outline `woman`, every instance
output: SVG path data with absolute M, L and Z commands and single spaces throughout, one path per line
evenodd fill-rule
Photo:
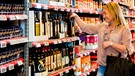
M 131 45 L 131 37 L 132 39 L 131 33 L 128 27 L 128 24 L 127 26 L 122 12 L 122 11 L 120 7 L 117 3 L 113 2 L 109 2 L 109 3 L 103 6 L 103 10 L 102 13 L 104 20 L 105 21 L 101 24 L 97 25 L 92 25 L 92 26 L 87 24 L 83 22 L 77 14 L 73 13 L 72 13 L 70 17 L 74 17 L 75 19 L 75 20 L 83 32 L 87 32 L 89 34 L 98 34 L 98 50 L 97 54 L 98 56 L 97 61 L 99 65 L 98 72 L 97 71 L 97 76 L 104 76 L 104 75 L 106 68 L 106 59 L 107 55 L 109 55 L 118 56 L 119 52 L 122 54 L 121 57 L 126 57 L 127 53 L 126 55 L 126 48 L 128 48 L 129 49 Z

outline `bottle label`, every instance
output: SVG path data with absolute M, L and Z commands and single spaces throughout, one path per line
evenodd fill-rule
M 54 57 L 53 68 L 54 70 L 57 66 L 56 65 L 57 58 L 57 55 L 54 55 Z
M 65 64 L 65 59 L 66 61 L 65 57 L 62 57 L 62 66 L 66 65 Z
M 51 69 L 53 69 L 53 54 L 51 57 Z
M 61 53 L 57 54 L 57 66 L 60 67 L 61 65 Z
M 64 63 L 69 64 L 69 57 L 68 56 L 64 57 L 66 58 L 66 62 Z

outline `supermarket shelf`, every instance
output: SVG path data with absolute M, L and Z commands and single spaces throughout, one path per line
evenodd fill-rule
M 42 41 L 38 42 L 34 42 L 30 43 L 30 46 L 33 47 L 41 47 L 41 45 L 47 46 L 51 44 L 58 44 L 64 42 L 69 42 L 79 40 L 79 37 L 68 37 L 66 38 L 54 39 Z
M 135 16 L 129 15 L 124 15 L 124 17 L 131 18 L 135 18 Z
M 21 14 L 17 14 L 15 15 L 0 15 L 0 21 L 15 20 L 21 20 L 28 19 L 28 16 L 26 15 Z
M 8 44 L 11 45 L 19 44 L 28 42 L 28 38 L 22 37 L 18 37 L 16 38 L 7 39 L 3 40 L 0 40 L 0 48 L 4 48 L 7 47 Z
M 91 69 L 88 70 L 82 73 L 80 76 L 85 76 L 90 75 L 90 72 L 95 72 L 98 67 L 98 64 L 96 62 L 92 62 L 92 64 Z
M 75 65 L 71 66 L 69 66 L 59 70 L 48 75 L 51 76 L 56 76 L 65 72 L 68 73 L 69 71 L 70 70 L 75 68 Z
M 19 58 L 19 59 L 12 61 L 2 65 L 0 65 L 0 73 L 4 73 L 8 71 L 6 70 L 12 70 L 16 67 L 13 66 L 18 65 L 19 66 L 23 65 L 24 59 L 23 58 Z
M 100 14 L 102 13 L 96 10 L 84 9 L 76 8 L 66 7 L 62 6 L 58 6 L 46 4 L 34 3 L 30 3 L 29 7 L 30 5 L 30 9 L 31 8 L 41 9 L 48 10 L 61 11 L 72 12 L 81 13 L 85 13 L 96 14 Z
M 79 53 L 77 53 L 77 56 L 80 57 L 86 56 L 90 54 L 91 52 L 95 53 L 96 51 L 96 49 L 92 50 L 88 50 L 82 51 Z

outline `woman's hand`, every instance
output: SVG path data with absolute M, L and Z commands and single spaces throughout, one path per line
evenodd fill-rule
M 76 18 L 74 17 L 79 16 L 75 13 L 70 12 L 72 13 L 70 13 L 70 18 L 74 18 L 72 17 Z
M 103 42 L 102 47 L 103 45 L 104 50 L 105 49 L 111 45 L 111 41 L 107 41 Z

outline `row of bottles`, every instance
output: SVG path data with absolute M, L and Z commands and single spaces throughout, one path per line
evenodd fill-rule
M 7 3 L 9 4 L 5 3 L 0 3 L 0 14 L 8 15 L 15 14 L 23 14 L 24 9 L 24 5 L 22 4 L 15 4 Z
M 12 46 L 7 46 L 7 48 L 1 48 L 0 53 L 0 65 L 2 65 L 6 63 L 17 59 L 21 57 L 22 57 L 22 56 L 24 49 L 23 45 L 21 44 L 19 45 L 14 45 L 11 47 Z
M 102 9 L 102 2 L 99 2 L 95 0 L 76 0 L 76 8 L 82 8 L 95 10 L 100 9 Z
M 73 65 L 72 64 L 72 62 L 74 58 L 73 51 L 73 44 L 71 43 L 64 43 L 60 44 L 47 46 L 44 46 L 37 48 L 34 47 L 30 48 L 29 58 L 29 62 L 31 69 L 30 76 L 46 76 L 50 73 L 59 69 L 61 69 L 65 67 Z M 33 68 L 35 69 L 32 69 Z
M 71 18 L 70 20 L 69 15 L 68 13 L 62 13 L 50 12 L 38 11 L 34 11 L 35 13 L 35 36 L 38 36 L 47 35 L 49 39 L 63 38 L 68 37 L 74 36 L 74 26 L 73 28 L 74 22 L 72 21 L 75 21 Z
M 13 26 L 11 22 L 0 22 L 1 26 L 0 27 L 0 40 L 8 39 L 17 37 L 21 37 L 22 35 L 22 31 L 23 31 L 21 27 L 14 25 Z

